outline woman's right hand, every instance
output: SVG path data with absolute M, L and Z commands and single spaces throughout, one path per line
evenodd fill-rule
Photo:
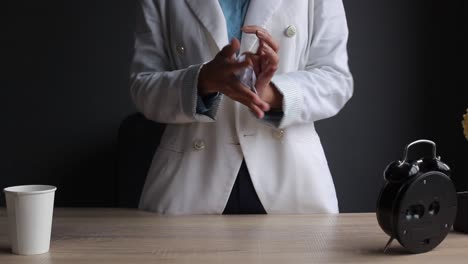
M 252 61 L 248 59 L 243 62 L 237 62 L 235 59 L 235 53 L 240 49 L 240 44 L 238 40 L 234 38 L 229 45 L 225 46 L 215 57 L 214 59 L 203 66 L 200 71 L 198 79 L 198 95 L 203 96 L 219 92 L 231 98 L 231 99 L 239 102 L 250 108 L 253 113 L 259 118 L 263 118 L 265 112 L 269 111 L 270 106 L 257 95 L 248 88 L 242 85 L 240 81 L 235 77 L 234 73 L 242 69 L 252 65 Z

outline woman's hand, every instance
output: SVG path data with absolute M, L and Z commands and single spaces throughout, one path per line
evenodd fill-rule
M 254 25 L 250 25 L 242 27 L 242 31 L 249 34 L 256 34 L 259 40 L 259 46 L 257 51 L 255 54 L 251 53 L 246 53 L 247 57 L 253 62 L 255 72 L 257 77 L 256 88 L 261 98 L 273 108 L 277 108 L 278 109 L 282 107 L 282 94 L 271 84 L 271 80 L 278 68 L 279 62 L 279 58 L 278 53 L 279 49 L 279 45 L 265 29 Z
M 237 39 L 233 39 L 230 44 L 224 47 L 216 56 L 213 60 L 204 65 L 200 71 L 198 79 L 198 92 L 200 96 L 203 96 L 214 93 L 219 92 L 229 97 L 234 100 L 239 102 L 250 108 L 253 113 L 259 118 L 263 118 L 264 112 L 269 111 L 270 106 L 256 94 L 246 87 L 241 84 L 239 80 L 235 77 L 234 73 L 246 67 L 252 66 L 252 62 L 249 58 L 242 62 L 236 62 L 235 57 L 236 52 L 240 49 L 240 44 Z

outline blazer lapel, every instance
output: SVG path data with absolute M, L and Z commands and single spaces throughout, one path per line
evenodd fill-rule
M 220 51 L 225 45 L 229 44 L 228 43 L 228 38 L 227 27 L 224 15 L 222 10 L 219 4 L 218 0 L 185 0 L 188 5 L 198 19 L 200 23 L 204 26 L 215 42 Z
M 270 20 L 279 7 L 282 0 L 250 0 L 249 8 L 248 9 L 244 23 L 244 25 L 256 25 L 265 28 L 267 24 Z M 241 52 L 248 51 L 254 52 L 253 48 L 258 44 L 257 37 L 253 34 L 247 34 L 243 33 L 242 35 Z

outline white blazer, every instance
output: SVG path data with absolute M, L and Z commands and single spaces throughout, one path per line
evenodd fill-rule
M 217 0 L 140 0 L 136 33 L 135 52 L 131 68 L 131 94 L 136 106 L 148 119 L 168 124 L 153 159 L 142 193 L 139 205 L 141 209 L 167 214 L 222 214 L 243 159 L 245 159 L 257 195 L 268 213 L 338 213 L 338 207 L 334 185 L 320 141 L 314 127 L 314 122 L 337 114 L 353 94 L 353 81 L 348 67 L 347 48 L 348 31 L 342 0 L 251 0 L 244 25 L 257 25 L 267 29 L 280 46 L 279 56 L 280 60 L 279 68 L 272 81 L 283 95 L 283 107 L 284 115 L 278 127 L 257 118 L 244 106 L 225 96 L 215 106 L 215 119 L 196 113 L 198 73 L 202 65 L 214 58 L 220 49 L 228 44 L 227 29 L 223 12 Z M 255 35 L 242 34 L 241 51 L 256 51 L 257 43 Z

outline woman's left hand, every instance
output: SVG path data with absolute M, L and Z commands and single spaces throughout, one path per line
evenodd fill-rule
M 253 62 L 255 72 L 257 79 L 255 86 L 261 99 L 268 103 L 272 108 L 281 109 L 282 105 L 282 95 L 271 82 L 271 80 L 278 68 L 279 62 L 278 50 L 279 52 L 279 45 L 265 29 L 254 25 L 243 26 L 242 31 L 249 34 L 256 34 L 259 40 L 259 46 L 256 54 L 248 52 L 244 54 Z

